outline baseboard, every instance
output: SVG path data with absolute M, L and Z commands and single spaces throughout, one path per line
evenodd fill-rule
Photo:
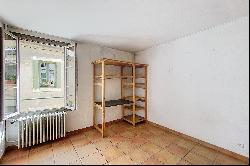
M 160 128 L 177 135 L 188 139 L 192 141 L 202 145 L 206 147 L 210 148 L 219 152 L 227 155 L 240 160 L 246 163 L 249 163 L 249 158 L 247 157 L 236 153 L 223 148 L 217 146 L 206 142 L 193 137 L 187 135 L 177 131 L 171 129 L 160 125 L 153 122 L 147 121 L 148 123 L 152 125 Z
M 79 134 L 80 133 L 88 131 L 92 129 L 95 129 L 93 128 L 95 127 L 92 126 L 84 128 L 71 131 L 67 132 L 66 133 L 66 137 Z
M 78 134 L 84 132 L 91 130 L 91 129 L 95 129 L 95 127 L 94 126 L 90 126 L 88 127 L 72 131 L 67 132 L 66 135 L 66 136 L 70 136 Z M 106 127 L 116 123 L 118 123 L 124 120 L 120 119 L 116 119 L 118 120 L 115 120 L 107 122 L 106 123 L 105 125 Z

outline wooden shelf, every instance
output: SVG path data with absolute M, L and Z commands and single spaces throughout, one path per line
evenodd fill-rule
M 136 79 L 147 78 L 143 75 L 136 75 Z
M 133 83 L 123 83 L 123 87 L 133 87 Z
M 133 78 L 133 76 L 128 76 L 114 75 L 107 75 L 106 74 L 105 79 L 124 79 Z M 100 75 L 94 77 L 97 79 L 102 79 L 102 76 Z
M 149 65 L 144 64 L 140 64 L 132 62 L 128 62 L 115 60 L 103 58 L 99 60 L 92 62 L 93 66 L 93 126 L 95 126 L 98 131 L 102 133 L 103 138 L 105 134 L 105 125 L 106 107 L 110 107 L 122 105 L 122 113 L 123 119 L 135 126 L 135 124 L 143 121 L 147 119 L 147 66 Z M 106 101 L 105 96 L 106 88 L 105 90 L 107 79 L 120 79 L 121 95 L 121 99 L 116 100 L 112 100 Z M 120 66 L 120 73 L 107 73 L 105 69 L 107 65 Z M 101 128 L 97 124 L 97 109 L 101 111 L 102 115 L 102 119 Z M 101 86 L 101 99 L 98 101 L 96 101 L 96 86 Z M 136 88 L 140 88 L 144 89 L 144 97 L 136 96 L 137 91 Z M 143 111 L 144 113 L 143 117 L 136 115 L 136 111 Z M 125 116 L 125 110 L 129 110 L 133 115 Z M 125 97 L 126 91 L 131 92 L 132 89 L 132 96 Z M 136 79 L 140 79 L 144 79 L 142 83 L 136 83 Z M 101 73 L 97 73 L 97 67 L 101 67 Z M 137 101 L 144 102 L 139 104 L 142 106 L 136 105 Z M 128 71 L 124 69 L 130 69 Z M 125 89 L 129 87 L 131 89 Z
M 137 88 L 141 88 L 145 89 L 146 88 L 146 84 L 144 83 L 136 83 L 135 86 Z
M 149 65 L 143 64 L 135 64 L 135 67 L 138 68 L 143 68 Z
M 124 116 L 123 119 L 124 120 L 132 124 L 133 124 L 133 115 L 127 115 L 129 116 Z M 137 115 L 135 115 L 135 124 L 141 122 L 145 120 L 145 118 Z
M 128 100 L 122 99 L 116 99 L 118 100 L 113 100 L 105 101 L 105 107 L 110 107 L 114 106 L 125 105 L 132 104 L 133 102 Z M 94 103 L 100 106 L 102 105 L 102 102 L 96 102 Z
M 103 59 L 97 60 L 91 63 L 94 64 L 100 64 L 104 63 L 106 65 L 122 66 L 128 66 L 132 67 L 134 64 L 136 68 L 140 68 L 148 66 L 147 64 L 142 64 L 130 62 L 116 60 L 104 58 Z
M 122 66 L 133 66 L 133 63 L 132 62 L 128 62 L 116 60 L 104 58 L 103 59 L 97 60 L 92 63 L 95 64 L 100 64 L 104 63 L 106 65 Z
M 143 83 L 136 83 L 135 86 L 135 88 L 139 88 L 146 89 L 146 85 Z M 124 83 L 124 85 L 123 83 L 124 87 L 129 88 L 133 88 L 133 83 Z
M 137 96 L 135 96 L 136 101 L 139 101 L 144 102 L 145 101 L 145 97 Z M 133 96 L 129 96 L 125 97 L 125 99 L 132 101 L 133 101 Z
M 132 79 L 133 77 L 134 76 L 126 75 L 123 76 L 119 75 L 107 75 L 106 74 L 105 79 L 130 79 L 128 78 Z M 136 79 L 140 79 L 145 78 L 145 76 L 136 76 Z M 102 77 L 102 75 L 98 75 L 94 77 L 97 79 L 101 79 Z
M 136 105 L 136 111 L 146 110 L 145 109 L 145 107 L 140 106 Z M 133 106 L 132 105 L 130 106 L 125 106 L 124 109 L 126 110 L 133 111 Z

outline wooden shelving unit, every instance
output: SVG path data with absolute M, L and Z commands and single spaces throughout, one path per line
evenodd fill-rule
M 93 126 L 101 133 L 103 138 L 105 135 L 105 107 L 111 107 L 121 105 L 122 107 L 123 120 L 124 120 L 130 123 L 134 126 L 138 123 L 147 120 L 147 66 L 149 65 L 136 63 L 114 60 L 105 58 L 92 62 L 93 66 Z M 105 89 L 106 79 L 121 79 L 121 98 L 114 100 L 106 101 L 105 96 L 106 91 Z M 118 66 L 120 67 L 120 73 L 113 75 L 107 73 L 105 69 L 107 65 Z M 96 123 L 97 110 L 101 110 L 102 116 L 102 121 L 101 125 Z M 96 88 L 97 86 L 101 87 L 101 101 L 96 101 Z M 137 93 L 138 89 L 144 90 L 144 96 L 138 96 Z M 125 75 L 124 70 L 126 68 L 130 68 L 132 72 L 130 74 L 126 73 Z M 132 95 L 127 97 L 125 91 L 132 91 Z M 101 67 L 101 73 L 97 74 L 97 66 Z M 140 111 L 144 112 L 144 116 L 141 116 L 136 113 Z M 142 70 L 144 71 L 137 75 L 137 70 Z M 144 80 L 143 82 L 137 82 L 137 79 Z

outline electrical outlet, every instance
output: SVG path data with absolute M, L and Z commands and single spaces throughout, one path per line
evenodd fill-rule
M 239 147 L 243 149 L 244 149 L 244 146 L 246 145 L 242 144 L 238 144 Z

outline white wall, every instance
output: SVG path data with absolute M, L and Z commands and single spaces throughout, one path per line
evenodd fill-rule
M 91 63 L 96 60 L 103 58 L 107 58 L 128 61 L 134 61 L 134 55 L 130 53 L 108 48 L 90 44 L 77 44 L 76 54 L 78 59 L 78 94 L 77 107 L 77 111 L 69 113 L 66 123 L 67 123 L 67 131 L 71 131 L 88 127 L 93 125 L 93 112 L 92 107 L 93 85 L 93 67 Z M 116 80 L 107 80 L 106 95 L 106 99 L 112 99 L 120 98 L 120 80 L 118 79 Z M 106 110 L 106 121 L 114 120 L 122 118 L 121 107 L 113 107 Z M 119 68 L 115 68 L 112 72 L 120 72 Z M 100 94 L 102 93 L 97 93 Z
M 183 133 L 218 146 L 249 157 L 249 16 L 235 21 L 194 34 L 185 37 L 138 53 L 135 57 L 137 62 L 149 64 L 149 103 L 149 120 L 156 123 Z M 243 144 L 244 148 L 238 145 Z

